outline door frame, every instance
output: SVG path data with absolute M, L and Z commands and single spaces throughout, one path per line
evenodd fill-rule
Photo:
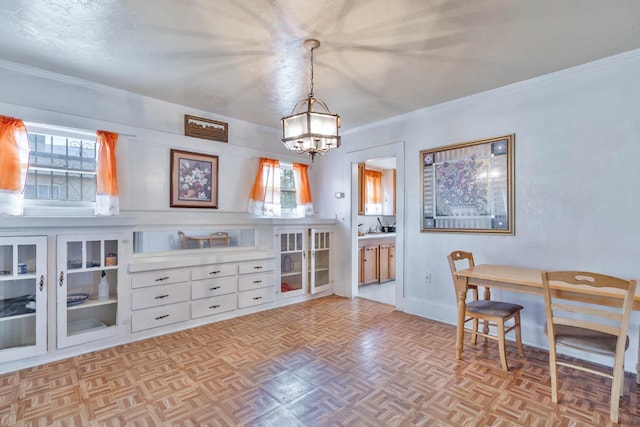
M 395 142 L 383 145 L 350 152 L 348 156 L 348 162 L 351 174 L 351 243 L 351 275 L 350 298 L 356 297 L 358 293 L 358 270 L 359 266 L 358 251 L 358 231 L 357 227 L 358 219 L 358 164 L 370 159 L 386 157 L 396 157 L 396 186 L 395 190 L 396 204 L 396 287 L 395 291 L 396 299 L 395 307 L 399 311 L 403 311 L 404 301 L 404 246 L 405 212 L 404 191 L 405 185 L 404 142 Z

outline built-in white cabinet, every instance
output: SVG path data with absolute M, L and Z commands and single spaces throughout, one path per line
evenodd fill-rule
M 126 236 L 117 234 L 109 235 L 57 235 L 57 271 L 55 281 L 57 300 L 57 347 L 62 348 L 110 337 L 119 333 L 119 289 L 123 273 L 120 267 L 120 255 L 124 253 L 123 247 Z
M 275 299 L 275 262 L 271 259 L 240 263 L 238 267 L 238 308 L 245 308 L 273 302 Z
M 310 266 L 309 271 L 310 293 L 315 294 L 327 290 L 331 288 L 331 231 L 324 229 L 309 229 L 310 255 Z
M 294 230 L 280 231 L 279 235 L 280 271 L 280 297 L 291 297 L 305 294 L 307 281 L 307 260 L 306 243 L 307 241 L 305 229 L 296 229 Z
M 0 237 L 0 360 L 5 361 L 15 360 L 46 353 L 47 319 L 47 236 L 30 236 L 28 237 Z
M 282 298 L 322 292 L 331 288 L 331 231 L 326 229 L 293 229 L 289 230 L 279 230 L 278 234 L 280 261 L 280 297 Z

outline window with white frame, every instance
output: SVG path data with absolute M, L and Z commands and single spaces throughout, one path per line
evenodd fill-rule
M 295 178 L 293 168 L 291 163 L 284 162 L 280 162 L 280 200 L 282 213 L 287 214 L 294 213 L 297 207 L 296 198 Z
M 28 200 L 33 200 L 36 206 L 94 206 L 96 198 L 96 141 L 95 134 L 68 129 L 31 124 L 27 124 L 30 147 L 29 167 L 24 197 Z

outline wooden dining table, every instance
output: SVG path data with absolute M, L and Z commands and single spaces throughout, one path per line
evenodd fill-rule
M 543 296 L 542 279 L 542 270 L 538 269 L 512 266 L 487 264 L 480 264 L 467 269 L 460 270 L 455 273 L 456 279 L 455 283 L 457 303 L 457 332 L 456 345 L 457 359 L 461 358 L 463 348 L 465 312 L 467 291 L 470 286 L 479 286 L 486 289 L 485 298 L 490 298 L 490 289 L 500 289 Z M 570 295 L 575 299 L 587 303 L 597 303 L 607 305 L 612 305 L 613 301 L 623 299 L 623 291 L 611 289 L 598 289 L 587 286 L 578 286 L 586 293 L 576 293 L 573 285 L 565 285 L 551 282 L 552 293 Z M 638 344 L 638 363 L 636 363 L 636 382 L 640 385 L 640 334 Z M 634 300 L 633 310 L 640 311 L 640 287 L 638 287 Z

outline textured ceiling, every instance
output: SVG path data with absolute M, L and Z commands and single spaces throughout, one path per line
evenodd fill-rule
M 315 95 L 342 117 L 344 130 L 634 49 L 640 48 L 640 1 L 632 0 L 314 0 L 0 0 L 0 59 L 76 77 L 225 116 L 274 127 L 309 90 L 309 52 L 301 45 L 306 38 L 318 38 L 323 45 L 315 51 Z

